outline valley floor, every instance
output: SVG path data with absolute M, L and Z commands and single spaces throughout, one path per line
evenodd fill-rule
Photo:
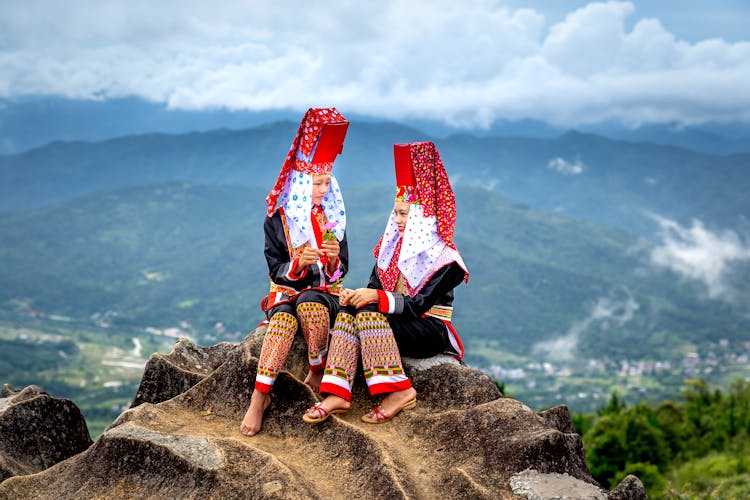
M 97 321 L 79 322 L 63 317 L 25 317 L 0 318 L 0 341 L 4 354 L 0 364 L 0 382 L 17 387 L 36 384 L 52 395 L 70 398 L 82 409 L 94 439 L 129 405 L 137 389 L 147 359 L 154 352 L 169 353 L 179 336 L 186 336 L 203 345 L 211 345 L 222 339 L 237 342 L 241 338 L 218 339 L 213 335 L 203 338 L 192 335 L 188 325 L 165 329 L 148 327 L 134 331 L 125 331 Z M 613 392 L 629 405 L 644 401 L 655 403 L 667 400 L 680 400 L 685 380 L 699 378 L 715 386 L 726 388 L 735 378 L 750 379 L 750 342 L 735 348 L 719 341 L 710 350 L 686 353 L 681 360 L 583 360 L 563 364 L 506 354 L 493 342 L 471 339 L 466 343 L 468 364 L 472 365 L 472 355 L 491 360 L 490 366 L 473 366 L 486 372 L 501 385 L 506 393 L 537 411 L 565 403 L 573 413 L 592 413 L 605 405 Z

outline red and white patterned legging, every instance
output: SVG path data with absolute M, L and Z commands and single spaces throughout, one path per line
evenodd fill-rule
M 399 351 L 393 333 L 385 315 L 379 312 L 361 311 L 354 316 L 342 310 L 337 316 L 331 335 L 331 342 L 320 392 L 337 395 L 351 402 L 351 390 L 357 366 L 357 357 L 361 354 L 366 383 L 371 395 L 400 391 L 410 388 L 411 384 L 404 372 Z
M 328 350 L 329 318 L 328 309 L 322 304 L 314 302 L 303 302 L 296 306 L 297 317 L 285 312 L 277 312 L 271 318 L 261 347 L 255 384 L 255 388 L 261 392 L 269 393 L 277 377 L 285 362 L 292 345 L 293 339 L 299 325 L 308 348 L 308 360 L 312 371 L 322 370 L 325 366 L 326 354 Z

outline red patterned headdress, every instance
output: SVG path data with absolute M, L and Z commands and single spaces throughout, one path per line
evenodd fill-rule
M 273 188 L 266 198 L 268 216 L 273 216 L 279 196 L 282 192 L 291 171 L 296 170 L 303 173 L 319 175 L 330 174 L 335 158 L 342 150 L 345 137 L 349 123 L 335 108 L 310 108 L 304 115 L 275 184 Z
M 397 187 L 397 201 L 403 201 L 422 204 L 424 216 L 429 217 L 435 216 L 437 220 L 437 231 L 442 240 L 451 247 L 455 249 L 455 245 L 453 241 L 456 215 L 455 198 L 448 176 L 436 147 L 433 142 L 414 142 L 416 143 L 394 145 L 394 153 Z
M 412 167 L 411 148 L 411 144 L 396 144 L 394 147 L 394 157 L 396 184 L 396 201 L 410 203 L 419 203 L 417 192 L 416 181 Z

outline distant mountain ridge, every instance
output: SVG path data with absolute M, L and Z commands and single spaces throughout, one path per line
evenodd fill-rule
M 656 214 L 687 224 L 695 218 L 718 230 L 727 228 L 750 235 L 750 154 L 717 156 L 669 146 L 612 140 L 572 131 L 554 139 L 509 137 L 478 137 L 466 134 L 434 139 L 415 129 L 388 122 L 354 122 L 334 172 L 344 188 L 370 183 L 392 184 L 392 144 L 420 140 L 435 140 L 454 183 L 488 187 L 543 211 L 563 213 L 650 237 L 659 229 L 649 214 Z M 17 155 L 0 156 L 0 211 L 22 211 L 97 192 L 161 182 L 185 182 L 219 185 L 241 185 L 267 189 L 273 184 L 296 128 L 295 122 L 280 122 L 240 131 L 226 129 L 179 135 L 154 134 L 124 137 L 101 142 L 58 142 Z
M 122 136 L 155 133 L 180 134 L 224 128 L 243 129 L 279 121 L 296 121 L 301 113 L 290 110 L 258 111 L 218 109 L 192 110 L 169 109 L 164 103 L 151 102 L 135 97 L 101 100 L 79 100 L 45 96 L 10 99 L 0 99 L 0 154 L 15 154 L 59 140 L 72 141 L 101 141 Z M 710 123 L 693 126 L 677 124 L 646 124 L 636 127 L 623 125 L 619 121 L 577 125 L 576 130 L 603 136 L 613 139 L 681 146 L 688 149 L 716 154 L 727 154 L 750 151 L 750 123 Z M 517 136 L 541 138 L 556 138 L 571 128 L 552 125 L 539 120 L 527 119 L 512 120 L 497 119 L 488 129 L 478 129 L 467 132 L 477 136 Z M 400 121 L 403 125 L 421 130 L 434 137 L 443 138 L 463 131 L 436 121 L 412 119 Z M 349 119 L 361 122 L 379 121 L 341 109 Z
M 151 325 L 165 327 L 187 321 L 203 332 L 219 321 L 235 331 L 246 331 L 262 319 L 257 305 L 268 285 L 262 251 L 263 191 L 256 188 L 164 184 L 103 193 L 32 212 L 4 217 L 0 222 L 0 305 L 7 313 L 23 301 L 36 310 L 82 318 L 114 311 L 116 323 L 127 329 Z M 719 301 L 705 301 L 698 286 L 679 282 L 670 274 L 647 268 L 646 250 L 634 251 L 640 243 L 629 235 L 571 219 L 540 213 L 485 190 L 458 186 L 457 191 L 459 217 L 456 241 L 472 273 L 470 285 L 456 290 L 456 321 L 466 338 L 499 341 L 506 351 L 529 355 L 534 343 L 555 339 L 587 315 L 599 301 L 626 308 L 629 302 L 635 303 L 639 314 L 624 321 L 620 312 L 609 325 L 592 325 L 586 336 L 576 340 L 578 350 L 592 356 L 605 352 L 609 355 L 646 356 L 657 350 L 670 357 L 676 345 L 705 341 L 706 330 L 719 329 L 727 338 L 739 340 L 750 334 L 750 328 L 740 310 L 732 310 Z M 345 285 L 355 287 L 365 284 L 374 263 L 370 252 L 382 229 L 390 207 L 388 186 L 365 186 L 347 191 L 351 271 Z

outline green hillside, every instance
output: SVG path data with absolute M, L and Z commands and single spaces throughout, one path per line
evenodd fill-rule
M 260 319 L 256 306 L 266 287 L 266 271 L 262 253 L 263 192 L 257 189 L 170 184 L 127 189 L 85 198 L 27 213 L 5 217 L 0 224 L 3 269 L 0 301 L 30 301 L 31 308 L 79 318 L 114 310 L 116 324 L 132 326 L 166 326 L 186 321 L 205 331 L 219 320 L 234 330 L 245 331 Z M 629 235 L 573 219 L 543 214 L 484 190 L 463 187 L 457 189 L 459 214 L 457 241 L 473 273 L 471 285 L 457 290 L 458 316 L 471 336 L 508 342 L 504 349 L 519 354 L 529 353 L 529 343 L 561 334 L 598 299 L 626 289 L 643 308 L 652 302 L 673 311 L 671 320 L 683 330 L 709 312 L 722 312 L 719 304 L 707 304 L 672 283 L 668 275 L 638 276 L 634 274 L 645 255 L 631 252 L 639 242 Z M 364 283 L 373 265 L 370 250 L 381 232 L 390 209 L 390 187 L 356 187 L 347 194 L 352 265 L 348 284 Z M 698 309 L 698 316 L 683 311 Z M 689 329 L 680 335 L 690 337 Z
M 456 188 L 459 214 L 456 241 L 472 273 L 470 285 L 457 288 L 455 324 L 467 345 L 467 361 L 504 380 L 513 393 L 539 407 L 564 401 L 581 410 L 594 408 L 613 388 L 621 386 L 625 398 L 658 398 L 678 389 L 691 369 L 708 369 L 711 356 L 741 356 L 750 335 L 747 307 L 706 298 L 702 287 L 650 266 L 648 244 L 627 234 L 570 218 L 544 214 L 483 189 L 460 186 Z M 55 317 L 122 335 L 170 333 L 188 335 L 204 344 L 240 338 L 262 319 L 257 303 L 267 290 L 266 270 L 262 255 L 263 189 L 181 184 L 162 184 L 99 194 L 26 213 L 6 215 L 0 221 L 0 314 L 19 326 L 28 320 L 54 322 Z M 371 250 L 385 224 L 392 194 L 391 186 L 365 186 L 346 190 L 352 271 L 345 285 L 353 287 L 364 284 L 373 266 Z M 745 371 L 745 363 L 724 363 L 706 376 L 716 384 Z M 696 351 L 700 358 L 695 366 L 685 364 Z M 623 370 L 623 363 L 642 368 Z
M 649 214 L 656 213 L 686 224 L 696 217 L 714 230 L 729 228 L 750 234 L 750 197 L 750 154 L 712 155 L 671 146 L 610 140 L 594 135 L 570 132 L 553 139 L 456 135 L 436 141 L 455 182 L 493 189 L 510 198 L 550 213 L 561 213 L 650 237 L 659 229 Z M 167 182 L 188 182 L 198 184 L 252 186 L 265 189 L 272 185 L 296 128 L 296 123 L 282 122 L 245 130 L 218 130 L 178 135 L 154 134 L 124 137 L 101 142 L 58 142 L 17 155 L 0 156 L 0 211 L 22 211 L 95 193 L 142 185 Z M 340 182 L 349 189 L 359 185 L 392 183 L 392 143 L 431 139 L 423 132 L 393 123 L 354 122 L 350 128 L 342 156 L 337 161 L 336 174 Z

